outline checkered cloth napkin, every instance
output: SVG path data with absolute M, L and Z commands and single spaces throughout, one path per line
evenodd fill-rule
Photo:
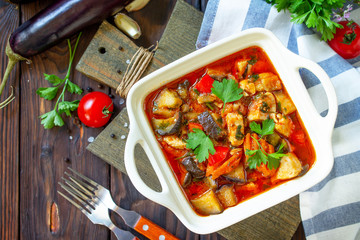
M 320 40 L 320 36 L 305 26 L 291 23 L 289 13 L 283 11 L 278 13 L 276 9 L 262 0 L 209 0 L 205 13 L 201 29 L 198 37 L 197 48 L 200 48 L 233 34 L 249 28 L 259 27 L 271 30 L 290 51 L 317 62 L 328 74 L 335 88 L 338 100 L 338 114 L 332 139 L 335 162 L 331 173 L 321 182 L 307 191 L 300 194 L 300 206 L 301 216 L 307 239 L 322 239 L 326 240 L 349 239 L 360 239 L 360 57 L 347 61 L 338 55 L 324 42 Z M 302 71 L 301 75 L 305 85 L 319 113 L 326 115 L 328 107 L 325 93 L 318 79 L 307 71 Z M 351 18 L 360 24 L 360 8 L 352 11 Z

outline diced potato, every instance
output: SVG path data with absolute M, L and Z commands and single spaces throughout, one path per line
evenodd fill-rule
M 248 63 L 248 60 L 250 59 L 245 59 L 247 60 L 243 60 L 236 62 L 236 63 L 235 67 L 236 66 L 239 78 L 241 78 L 244 74 L 248 75 L 252 75 L 251 74 L 252 65 Z
M 217 186 L 217 181 L 212 179 L 212 178 L 213 177 L 209 176 L 204 178 L 204 182 L 210 187 L 208 188 L 215 189 L 216 189 L 218 185 Z
M 245 130 L 243 117 L 241 114 L 237 113 L 228 113 L 226 116 L 226 120 L 228 132 L 228 138 L 232 146 L 239 146 L 243 143 L 244 139 L 244 130 Z
M 242 76 L 245 72 L 248 65 L 248 60 L 241 60 L 243 61 L 238 61 L 236 64 L 236 66 L 239 76 Z
M 185 119 L 189 121 L 192 120 L 197 120 L 197 118 L 199 114 L 200 113 L 194 112 L 189 112 L 184 114 Z
M 271 115 L 270 113 L 270 118 L 274 120 L 275 124 L 275 130 L 279 133 L 286 137 L 289 137 L 293 131 L 295 127 L 295 126 L 292 121 L 291 118 L 282 114 L 276 113 L 272 113 Z
M 243 80 L 241 81 L 240 82 L 240 88 L 242 88 L 245 92 L 246 94 L 247 92 L 248 96 L 250 96 L 254 95 L 256 93 L 256 89 L 255 84 L 253 81 L 249 80 Z
M 296 111 L 296 108 L 289 96 L 285 94 L 281 91 L 275 91 L 274 93 L 278 107 L 279 109 L 280 107 L 279 111 L 286 115 L 290 114 L 295 111 Z
M 301 163 L 297 157 L 294 153 L 287 153 L 287 155 L 281 158 L 280 163 L 280 165 L 277 172 L 275 176 L 275 179 L 281 180 L 290 179 L 295 177 L 299 175 L 302 169 L 302 167 Z
M 234 185 L 224 185 L 218 190 L 217 195 L 220 201 L 225 208 L 230 207 L 236 205 L 237 201 L 236 194 L 235 196 L 234 189 Z
M 248 119 L 250 121 L 261 121 L 265 120 L 269 117 L 269 113 L 276 112 L 276 105 L 275 98 L 273 94 L 269 92 L 265 92 L 267 93 L 261 94 L 252 101 L 249 106 Z
M 162 90 L 159 95 L 156 99 L 154 103 L 155 106 L 157 106 L 157 108 L 176 108 L 180 107 L 183 102 L 182 101 L 178 94 L 177 95 L 176 91 L 165 88 L 165 89 Z
M 185 149 L 186 147 L 186 143 L 181 139 L 179 137 L 175 136 L 171 135 L 173 136 L 165 136 L 163 139 L 167 144 L 174 148 L 179 149 Z
M 210 189 L 207 191 L 199 197 L 195 199 L 191 200 L 191 202 L 196 209 L 201 213 L 205 215 L 217 214 L 222 212 L 223 211 L 223 207 L 220 202 L 216 195 L 212 189 Z
M 204 94 L 200 95 L 197 99 L 197 100 L 199 104 L 213 102 L 217 99 L 216 95 L 212 94 L 205 94 L 203 95 Z
M 256 90 L 259 91 L 271 91 L 280 90 L 282 89 L 282 85 L 280 80 L 278 76 L 270 72 L 265 72 L 267 73 L 260 73 L 259 76 L 258 80 L 255 81 Z
M 223 175 L 226 178 L 232 181 L 240 183 L 245 183 L 246 181 L 246 175 L 244 169 L 244 167 L 242 163 L 240 163 L 234 170 L 227 174 Z
M 175 109 L 159 108 L 154 107 L 153 109 L 153 113 L 160 116 L 167 117 L 167 118 L 170 117 L 174 116 L 177 111 Z

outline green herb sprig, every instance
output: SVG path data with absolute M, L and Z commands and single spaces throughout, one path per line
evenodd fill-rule
M 193 132 L 188 133 L 188 138 L 186 141 L 186 147 L 193 150 L 199 163 L 203 162 L 204 161 L 209 158 L 209 153 L 213 154 L 215 153 L 215 149 L 213 144 L 211 140 L 202 130 L 195 128 L 194 127 Z
M 334 9 L 343 7 L 346 1 L 346 0 L 285 0 L 264 0 L 268 3 L 275 6 L 279 12 L 283 10 L 288 10 L 291 14 L 291 21 L 298 24 L 305 23 L 308 28 L 314 28 L 322 34 L 321 40 L 327 41 L 333 39 L 336 28 L 342 28 L 342 26 L 331 19 L 332 15 L 332 10 Z
M 42 98 L 47 100 L 51 100 L 55 98 L 61 86 L 62 88 L 61 92 L 56 102 L 54 109 L 40 116 L 41 122 L 45 129 L 49 129 L 55 126 L 63 126 L 64 122 L 60 114 L 64 113 L 70 117 L 71 115 L 71 111 L 75 111 L 78 107 L 79 103 L 79 100 L 71 101 L 65 101 L 64 96 L 66 90 L 72 94 L 74 93 L 79 94 L 83 92 L 81 88 L 77 85 L 69 80 L 72 65 L 75 53 L 82 33 L 80 33 L 77 38 L 75 45 L 73 49 L 71 47 L 71 43 L 69 39 L 67 41 L 70 53 L 69 64 L 66 76 L 63 79 L 55 75 L 51 75 L 44 73 L 45 80 L 52 84 L 52 87 L 42 87 L 37 89 L 36 93 Z
M 265 151 L 262 147 L 259 141 L 255 138 L 253 138 L 256 142 L 258 146 L 258 150 L 252 150 L 246 149 L 245 154 L 249 157 L 247 161 L 250 169 L 254 169 L 259 166 L 263 163 L 268 166 L 269 169 L 277 169 L 279 166 L 281 158 L 287 154 L 283 154 L 283 150 L 284 144 L 282 143 L 278 151 L 274 153 L 268 154 Z M 273 134 L 275 125 L 274 120 L 270 119 L 262 121 L 262 127 L 255 122 L 251 122 L 250 125 L 251 130 L 261 135 L 261 138 L 267 135 Z
M 243 89 L 239 87 L 235 80 L 231 79 L 223 79 L 223 81 L 222 82 L 216 81 L 214 81 L 213 86 L 213 88 L 211 88 L 212 93 L 214 94 L 220 99 L 224 102 L 223 108 L 223 112 L 224 112 L 226 103 L 236 101 L 242 98 L 244 94 L 240 94 L 243 92 Z

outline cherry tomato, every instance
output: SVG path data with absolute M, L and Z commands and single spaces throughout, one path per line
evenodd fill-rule
M 113 112 L 112 112 L 114 107 L 112 101 L 110 97 L 104 93 L 95 91 L 87 94 L 81 99 L 78 108 L 78 116 L 81 122 L 85 124 L 86 126 L 96 128 L 104 126 L 109 120 Z
M 334 34 L 334 38 L 328 42 L 329 46 L 341 56 L 346 59 L 349 59 L 354 58 L 360 55 L 360 28 L 358 24 L 352 21 L 343 21 L 339 22 L 343 27 L 342 29 L 338 28 L 336 29 L 336 33 Z

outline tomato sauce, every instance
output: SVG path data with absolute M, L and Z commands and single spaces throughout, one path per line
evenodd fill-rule
M 316 159 L 315 152 L 308 134 L 294 105 L 275 69 L 265 52 L 259 47 L 253 46 L 228 56 L 177 79 L 154 91 L 147 96 L 144 103 L 144 107 L 148 120 L 152 124 L 155 136 L 180 186 L 197 213 L 201 215 L 217 214 L 228 208 L 264 192 L 296 177 L 300 177 L 310 169 Z M 237 152 L 240 160 L 235 163 L 236 171 L 223 166 L 225 172 L 215 179 L 211 179 L 212 175 L 207 174 L 209 170 L 208 159 L 200 163 L 194 150 L 188 147 L 189 135 L 189 123 L 193 123 L 192 126 L 204 126 L 203 131 L 211 139 L 213 146 L 225 146 L 231 149 L 226 159 L 219 163 L 217 167 L 228 161 L 228 165 L 233 164 L 230 159 Z M 277 160 L 280 164 L 277 169 L 269 169 L 269 165 L 258 166 L 254 168 L 250 167 L 249 159 L 255 155 L 246 155 L 247 150 L 257 150 L 252 147 L 248 148 L 250 142 L 244 137 L 248 134 L 256 134 L 250 126 L 251 121 L 262 125 L 266 119 L 272 119 L 275 125 L 274 132 L 271 136 L 256 135 L 262 140 L 269 150 L 262 152 L 269 158 L 270 154 L 278 151 L 280 145 L 280 152 L 285 155 Z M 240 88 L 244 87 L 240 100 L 225 103 L 212 93 L 202 93 L 197 90 L 196 86 L 206 74 L 216 81 L 225 83 L 223 79 L 232 79 Z M 211 117 L 220 129 L 225 132 L 226 137 L 219 139 L 211 138 L 206 129 L 206 123 L 201 123 L 202 118 L 198 116 L 207 111 Z M 296 176 L 286 175 L 289 171 L 284 164 L 286 156 L 298 165 Z M 215 202 L 208 210 L 200 200 L 209 191 L 215 192 L 206 202 Z M 173 124 L 174 114 L 181 112 L 180 118 L 181 124 Z M 236 134 L 231 127 L 231 120 L 229 116 L 237 116 L 235 123 Z M 270 104 L 264 100 L 267 93 L 271 100 Z M 230 186 L 230 191 L 226 190 L 222 191 L 222 186 Z M 252 146 L 257 146 L 253 139 L 249 137 Z M 158 131 L 159 126 L 166 130 Z M 238 172 L 243 178 L 237 177 Z M 256 108 L 258 102 L 261 108 Z M 275 107 L 272 99 L 275 99 Z

